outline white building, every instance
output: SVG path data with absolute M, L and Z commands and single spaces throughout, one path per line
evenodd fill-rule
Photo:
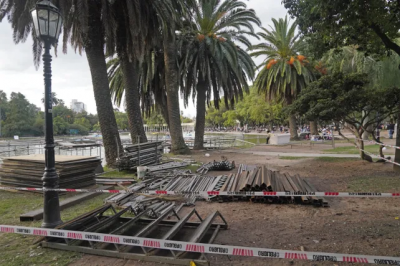
M 80 113 L 84 111 L 87 111 L 87 106 L 83 102 L 79 102 L 75 99 L 74 98 L 71 102 L 70 107 L 71 110 L 77 113 Z

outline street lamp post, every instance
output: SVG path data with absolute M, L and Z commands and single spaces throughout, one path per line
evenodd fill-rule
M 43 178 L 43 189 L 54 189 L 59 187 L 59 179 L 55 167 L 55 159 L 53 131 L 52 103 L 51 82 L 51 60 L 50 49 L 53 44 L 57 42 L 61 30 L 62 18 L 58 8 L 49 1 L 42 1 L 37 3 L 35 9 L 31 10 L 32 17 L 36 35 L 44 44 L 45 51 L 43 55 L 45 94 L 45 168 Z M 44 210 L 42 227 L 49 228 L 53 228 L 62 223 L 60 212 L 58 191 L 44 191 Z

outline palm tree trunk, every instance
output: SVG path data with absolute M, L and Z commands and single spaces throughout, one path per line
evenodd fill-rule
M 122 69 L 125 88 L 125 100 L 129 126 L 131 135 L 131 139 L 133 144 L 147 142 L 147 139 L 143 125 L 142 114 L 141 116 L 140 99 L 138 82 L 139 72 L 139 66 L 138 61 L 130 62 L 128 56 L 120 55 L 121 65 L 121 69 Z
M 398 113 L 397 121 L 396 138 L 396 146 L 400 147 L 400 113 Z M 400 164 L 400 149 L 395 149 L 395 156 L 394 161 L 399 164 Z M 400 166 L 394 164 L 393 166 L 393 170 L 397 172 L 400 172 Z
M 297 127 L 296 118 L 295 114 L 290 114 L 289 119 L 290 136 L 290 140 L 299 140 L 298 134 L 297 131 Z
M 311 135 L 318 135 L 318 130 L 317 121 L 310 121 L 310 131 Z
M 196 111 L 195 135 L 194 148 L 196 150 L 204 149 L 204 133 L 205 123 L 206 101 L 206 84 L 203 80 L 199 80 L 197 87 Z
M 107 69 L 104 52 L 104 47 L 103 43 L 104 39 L 101 27 L 100 14 L 92 10 L 92 11 L 89 17 L 87 40 L 85 42 L 85 51 L 90 69 L 99 122 L 102 135 L 105 152 L 105 158 L 108 166 L 113 167 L 119 155 L 117 151 L 122 151 L 122 147 L 112 103 L 107 75 Z
M 299 140 L 298 134 L 297 131 L 297 127 L 296 118 L 295 114 L 289 114 L 289 120 L 290 136 L 290 140 Z M 288 105 L 292 104 L 293 98 L 292 100 L 292 96 L 287 96 L 287 103 Z
M 169 126 L 171 138 L 171 152 L 177 154 L 186 154 L 190 152 L 183 138 L 183 134 L 182 129 L 180 118 L 179 95 L 178 72 L 176 60 L 176 54 L 175 35 L 165 32 L 164 40 L 163 44 L 164 48 L 165 72 L 165 80 L 167 92 L 167 102 L 169 121 Z M 174 33 L 173 29 L 170 31 Z

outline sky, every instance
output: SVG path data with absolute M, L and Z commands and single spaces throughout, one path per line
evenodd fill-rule
M 31 36 L 23 43 L 15 44 L 12 37 L 12 31 L 11 26 L 5 18 L 0 25 L 0 90 L 3 90 L 8 96 L 13 92 L 19 92 L 25 95 L 28 100 L 32 103 L 43 109 L 41 99 L 43 98 L 44 86 L 42 65 L 36 70 L 33 63 L 32 44 Z M 97 113 L 93 92 L 90 72 L 85 54 L 79 55 L 70 47 L 66 55 L 59 49 L 57 57 L 54 56 L 54 50 L 51 52 L 53 56 L 52 67 L 52 90 L 56 93 L 58 98 L 63 99 L 68 107 L 72 99 L 76 99 L 85 103 L 89 113 Z M 246 0 L 248 8 L 254 9 L 261 20 L 263 27 L 267 27 L 272 23 L 270 18 L 283 18 L 287 13 L 285 9 L 281 4 L 281 0 Z M 182 100 L 180 106 L 185 116 L 194 117 L 196 113 L 193 101 L 189 101 L 189 106 L 184 108 Z M 256 58 L 256 64 L 261 62 L 263 58 Z M 256 43 L 257 39 L 251 39 Z

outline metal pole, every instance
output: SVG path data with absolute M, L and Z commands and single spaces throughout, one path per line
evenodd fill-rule
M 55 189 L 59 188 L 59 178 L 55 166 L 55 159 L 53 129 L 52 104 L 51 81 L 51 58 L 50 51 L 51 45 L 49 41 L 45 41 L 45 52 L 43 56 L 44 70 L 45 96 L 45 123 L 46 127 L 45 132 L 45 168 L 43 178 L 43 188 Z M 44 191 L 44 207 L 42 228 L 54 228 L 62 223 L 60 214 L 59 199 L 58 191 Z

